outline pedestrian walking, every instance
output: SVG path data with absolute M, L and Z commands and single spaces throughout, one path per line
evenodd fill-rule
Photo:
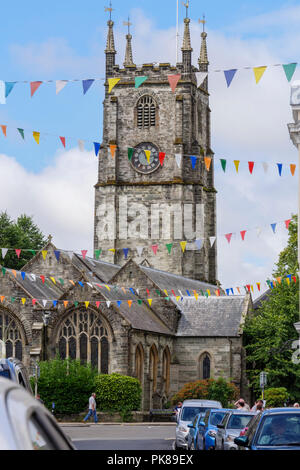
M 294 403 L 293 407 L 298 408 L 300 407 L 299 404 L 300 403 Z
M 238 409 L 246 411 L 250 411 L 250 407 L 249 406 L 245 401 L 243 398 L 241 398 L 234 404 L 237 408 Z
M 44 404 L 44 401 L 41 399 L 39 394 L 36 396 L 36 400 L 40 402 L 42 404 Z
M 94 393 L 93 392 L 91 396 L 89 399 L 89 411 L 88 413 L 83 420 L 83 422 L 85 422 L 92 416 L 94 416 L 94 422 L 97 423 L 98 421 L 96 410 L 96 402 L 95 397 L 96 399 L 96 394 Z

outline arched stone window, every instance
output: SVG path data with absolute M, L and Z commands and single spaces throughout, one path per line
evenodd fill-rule
M 158 362 L 158 353 L 157 349 L 155 345 L 152 345 L 150 350 L 149 357 L 149 374 L 150 380 L 152 383 L 152 393 L 156 392 L 157 386 L 157 382 Z
M 170 364 L 171 360 L 169 348 L 167 346 L 164 350 L 163 355 L 163 371 L 164 391 L 167 396 L 168 395 L 170 386 Z
M 90 362 L 92 366 L 102 373 L 108 373 L 109 367 L 109 349 L 108 332 L 104 322 L 99 315 L 89 310 L 76 310 L 69 315 L 62 323 L 59 328 L 57 339 L 59 354 L 62 359 L 68 358 L 73 359 L 78 359 L 82 363 Z
M 137 104 L 137 127 L 141 129 L 146 128 L 155 127 L 157 122 L 157 105 L 152 97 L 148 95 L 143 95 L 139 100 Z
M 21 334 L 21 325 L 9 314 L 5 311 L 0 309 L 0 339 L 5 343 L 6 349 L 6 357 L 15 357 L 22 361 L 23 357 L 23 353 L 24 341 Z
M 206 352 L 202 354 L 199 359 L 199 373 L 200 379 L 209 379 L 211 376 L 211 359 L 210 355 Z
M 140 382 L 141 384 L 143 383 L 144 365 L 144 352 L 143 348 L 141 344 L 140 344 L 136 347 L 135 358 L 135 374 L 137 378 Z

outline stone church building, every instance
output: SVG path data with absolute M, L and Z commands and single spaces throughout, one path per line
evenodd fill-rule
M 196 73 L 208 71 L 206 33 L 202 32 L 198 67 L 193 66 L 189 24 L 190 20 L 185 18 L 181 62 L 172 67 L 169 63 L 134 65 L 130 33 L 126 37 L 126 52 L 123 68 L 115 64 L 116 54 L 112 20 L 108 22 L 105 95 L 103 106 L 103 138 L 99 156 L 99 169 L 95 186 L 94 250 L 98 255 L 93 258 L 60 250 L 59 254 L 52 240 L 18 272 L 7 269 L 4 275 L 0 273 L 0 338 L 5 344 L 7 356 L 17 356 L 29 367 L 41 360 L 54 358 L 58 352 L 61 358 L 72 358 L 91 363 L 102 373 L 116 372 L 139 378 L 143 391 L 143 409 L 159 408 L 187 382 L 205 378 L 222 376 L 233 380 L 244 397 L 248 396 L 243 343 L 243 324 L 252 304 L 250 294 L 229 296 L 224 294 L 217 279 L 216 242 L 211 247 L 210 238 L 216 236 L 216 190 L 214 186 L 213 152 L 211 146 L 209 95 L 207 78 L 197 87 Z M 181 75 L 174 93 L 170 88 L 169 75 Z M 113 77 L 121 80 L 109 93 L 109 81 Z M 204 155 L 212 158 L 210 172 L 205 169 Z M 148 77 L 140 87 L 135 87 L 136 77 Z M 198 156 L 193 169 L 188 155 Z M 161 153 L 165 154 L 162 165 L 160 159 Z M 187 242 L 183 250 L 181 240 Z M 201 246 L 194 243 L 201 240 Z

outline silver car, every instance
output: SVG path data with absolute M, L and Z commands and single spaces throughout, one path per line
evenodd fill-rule
M 0 377 L 0 450 L 76 450 L 70 440 L 62 431 L 49 411 L 41 404 L 28 392 L 24 388 L 13 381 L 6 378 Z
M 194 399 L 196 400 L 185 400 L 182 405 L 180 412 L 178 416 L 176 430 L 175 449 L 181 448 L 188 449 L 188 444 L 187 440 L 189 432 L 188 424 L 192 423 L 196 415 L 200 413 L 204 416 L 205 412 L 210 408 L 215 408 L 219 409 L 222 408 L 222 404 L 218 401 L 208 400 Z
M 234 441 L 235 437 L 238 437 L 243 429 L 247 427 L 253 416 L 257 414 L 253 411 L 246 411 L 237 409 L 227 412 L 223 419 L 221 423 L 217 425 L 218 430 L 216 436 L 216 443 L 215 450 L 237 450 L 238 448 Z

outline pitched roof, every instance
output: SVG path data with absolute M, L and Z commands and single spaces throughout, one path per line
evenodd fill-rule
M 92 278 L 94 273 L 100 280 L 107 283 L 120 269 L 120 266 L 91 258 L 86 256 L 84 260 L 83 255 L 75 254 L 72 259 L 72 264 L 74 264 L 77 269 L 81 271 L 83 270 Z

